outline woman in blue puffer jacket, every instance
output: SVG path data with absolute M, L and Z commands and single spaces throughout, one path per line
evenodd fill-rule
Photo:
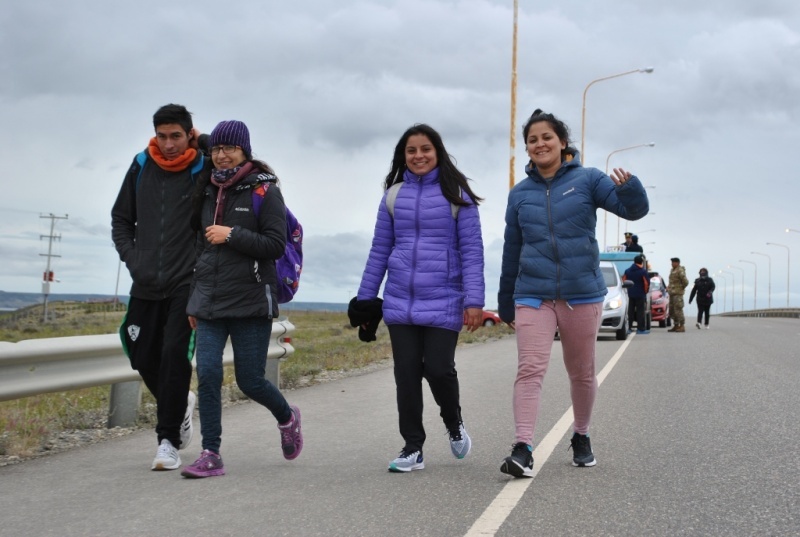
M 530 162 L 526 168 L 527 177 L 513 188 L 508 199 L 502 267 L 498 298 L 500 317 L 516 329 L 518 349 L 518 371 L 514 386 L 513 405 L 516 432 L 511 455 L 502 462 L 501 471 L 516 477 L 533 477 L 532 445 L 543 378 L 548 366 L 556 328 L 561 338 L 564 362 L 570 379 L 574 418 L 574 432 L 571 442 L 574 466 L 594 466 L 596 462 L 589 439 L 588 431 L 597 388 L 595 372 L 595 347 L 606 287 L 599 265 L 599 252 L 595 234 L 597 209 L 603 209 L 630 220 L 640 219 L 648 213 L 649 205 L 645 190 L 639 179 L 622 169 L 615 169 L 611 177 L 594 168 L 583 168 L 570 144 L 568 127 L 553 115 L 536 110 L 523 127 L 523 136 Z
M 389 464 L 389 471 L 406 472 L 424 468 L 422 449 L 426 437 L 422 419 L 423 405 L 422 378 L 427 379 L 450 437 L 451 451 L 456 458 L 465 458 L 471 447 L 471 440 L 464 427 L 461 413 L 458 381 L 454 358 L 459 332 L 465 324 L 471 332 L 481 325 L 484 302 L 484 257 L 478 203 L 482 200 L 473 193 L 466 178 L 456 167 L 448 154 L 438 133 L 428 125 L 420 124 L 407 129 L 396 146 L 391 169 L 385 180 L 386 191 L 380 205 L 372 245 L 357 297 L 356 306 L 377 301 L 379 290 L 388 271 L 382 306 L 383 318 L 389 330 L 393 353 L 400 431 L 405 443 L 400 455 Z M 401 186 L 389 196 L 391 186 L 403 182 Z

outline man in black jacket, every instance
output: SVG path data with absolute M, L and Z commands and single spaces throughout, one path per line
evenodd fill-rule
M 632 326 L 635 318 L 637 325 L 637 334 L 645 335 L 650 333 L 646 323 L 647 294 L 649 290 L 649 277 L 648 272 L 644 265 L 644 259 L 642 255 L 637 255 L 634 259 L 633 263 L 624 273 L 622 277 L 623 281 L 629 281 L 633 282 L 633 286 L 628 288 L 627 292 L 629 297 L 628 318 L 629 326 L 628 333 L 632 333 Z
M 626 241 L 625 246 L 625 252 L 636 252 L 643 253 L 643 248 L 638 243 L 638 236 L 627 232 L 625 234 Z
M 197 134 L 193 127 L 191 115 L 182 105 L 169 104 L 160 108 L 153 116 L 155 133 L 146 150 L 135 157 L 126 175 L 112 211 L 112 238 L 121 260 L 125 262 L 133 281 L 127 313 L 120 330 L 123 348 L 157 403 L 157 454 L 151 466 L 151 470 L 172 470 L 180 467 L 181 461 L 177 451 L 186 447 L 192 438 L 192 417 L 196 396 L 189 391 L 195 340 L 186 313 L 189 287 L 195 262 L 195 235 L 190 226 L 191 201 L 197 174 L 209 165 L 205 156 L 192 146 Z

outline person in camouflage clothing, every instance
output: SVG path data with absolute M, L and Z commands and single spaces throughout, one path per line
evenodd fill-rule
M 689 282 L 686 275 L 684 267 L 680 265 L 680 259 L 676 257 L 671 258 L 672 265 L 672 269 L 669 275 L 669 284 L 667 290 L 669 294 L 669 310 L 674 326 L 667 332 L 685 332 L 685 319 L 683 310 L 684 304 L 684 294 Z

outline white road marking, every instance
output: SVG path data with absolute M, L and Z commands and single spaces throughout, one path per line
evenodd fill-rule
M 555 425 L 539 443 L 533 453 L 535 463 L 532 478 L 514 478 L 510 480 L 476 521 L 465 535 L 465 537 L 494 536 L 520 500 L 537 475 L 542 466 L 546 463 L 556 446 L 568 430 L 573 421 L 573 411 L 571 405 Z M 602 383 L 619 360 L 633 338 L 629 337 L 597 376 L 598 386 Z

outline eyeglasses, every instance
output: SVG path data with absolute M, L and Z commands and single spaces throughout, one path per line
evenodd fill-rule
M 240 146 L 228 145 L 222 145 L 220 146 L 215 146 L 210 148 L 211 155 L 217 155 L 221 150 L 225 154 L 231 154 L 235 152 Z

